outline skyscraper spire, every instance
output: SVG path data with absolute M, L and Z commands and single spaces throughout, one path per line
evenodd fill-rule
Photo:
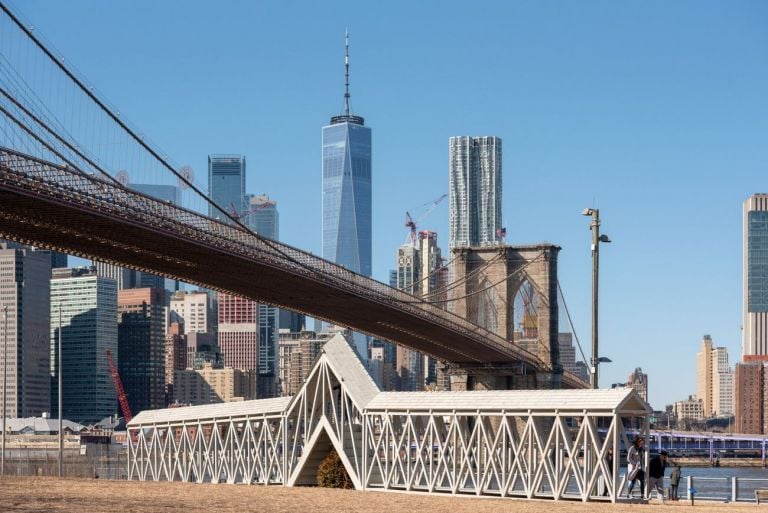
M 331 124 L 346 123 L 352 123 L 358 125 L 364 125 L 364 118 L 351 113 L 349 83 L 349 33 L 347 29 L 345 32 L 345 83 L 344 101 L 342 113 L 331 118 Z
M 348 29 L 345 32 L 345 83 L 344 106 L 344 110 L 343 114 L 346 116 L 350 116 L 350 108 L 349 101 L 350 97 L 349 88 L 349 34 Z

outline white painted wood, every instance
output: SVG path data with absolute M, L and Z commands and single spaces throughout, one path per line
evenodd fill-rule
M 128 426 L 128 479 L 295 485 L 305 466 L 318 460 L 318 439 L 331 440 L 357 489 L 484 495 L 504 497 L 618 501 L 626 485 L 619 477 L 622 447 L 629 447 L 628 430 L 637 429 L 647 438 L 649 408 L 632 390 L 566 390 L 396 393 L 380 392 L 346 339 L 340 335 L 330 341 L 298 394 L 293 397 L 141 412 Z M 614 452 L 613 466 L 605 461 L 609 448 Z

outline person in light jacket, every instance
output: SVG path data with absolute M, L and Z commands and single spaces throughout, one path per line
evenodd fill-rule
M 640 486 L 640 491 L 641 497 L 644 497 L 645 489 L 645 472 L 644 467 L 645 463 L 644 444 L 644 438 L 637 436 L 627 452 L 627 472 L 628 492 L 628 496 L 631 497 L 635 482 L 639 480 Z
M 676 464 L 670 476 L 670 483 L 671 487 L 670 492 L 670 500 L 674 501 L 678 501 L 678 487 L 681 476 L 681 467 Z

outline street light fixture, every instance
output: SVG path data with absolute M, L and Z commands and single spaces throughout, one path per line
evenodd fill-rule
M 3 421 L 2 440 L 2 453 L 0 461 L 0 476 L 4 476 L 6 440 L 7 422 L 6 414 L 7 392 L 6 384 L 7 380 L 7 369 L 8 365 L 7 360 L 7 324 L 8 306 L 6 305 L 3 309 L 3 384 L 2 388 L 3 392 L 2 417 Z
M 592 340 L 590 368 L 591 385 L 593 389 L 598 389 L 598 367 L 600 363 L 607 363 L 605 357 L 598 357 L 598 285 L 599 263 L 599 247 L 600 243 L 610 243 L 611 241 L 607 235 L 599 233 L 600 222 L 599 213 L 599 209 L 586 208 L 582 211 L 582 215 L 591 217 L 590 228 L 592 232 L 592 243 L 591 247 L 593 264 L 592 275 Z
M 58 397 L 58 470 L 59 478 L 63 478 L 63 389 L 63 379 L 62 375 L 63 371 L 63 365 L 62 326 L 62 307 L 61 300 L 59 300 L 58 309 Z

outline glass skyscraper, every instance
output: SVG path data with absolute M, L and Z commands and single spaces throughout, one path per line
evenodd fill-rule
M 351 113 L 349 99 L 349 47 L 347 38 L 345 65 L 345 89 L 343 114 L 331 118 L 330 124 L 322 128 L 322 145 L 323 175 L 322 184 L 323 196 L 322 231 L 323 257 L 361 275 L 372 276 L 372 185 L 371 128 L 364 126 L 364 118 Z M 367 360 L 367 338 L 356 334 L 355 339 L 358 353 Z
M 277 387 L 279 344 L 278 328 L 279 312 L 277 307 L 264 304 L 258 304 L 258 323 L 259 343 L 258 366 L 261 388 L 268 388 L 268 390 L 258 390 L 259 397 L 270 397 L 277 394 Z M 279 214 L 276 202 L 263 193 L 262 195 L 248 195 L 248 212 L 247 223 L 249 227 L 261 236 L 274 240 L 279 240 Z M 271 381 L 265 377 L 272 377 Z
M 51 408 L 53 417 L 58 415 L 58 371 L 59 331 L 61 331 L 63 376 L 63 418 L 84 424 L 94 423 L 115 413 L 117 409 L 117 397 L 105 354 L 108 349 L 118 365 L 117 285 L 115 280 L 97 275 L 95 268 L 54 269 L 50 285 L 50 359 L 51 381 Z
M 245 209 L 245 180 L 246 164 L 244 155 L 219 154 L 208 156 L 208 190 L 210 199 L 228 214 L 235 214 L 239 216 Z M 225 214 L 211 205 L 209 209 L 209 216 L 223 220 L 228 219 Z
M 371 128 L 363 126 L 363 118 L 358 116 L 335 116 L 330 125 L 323 128 L 323 257 L 356 272 L 367 276 L 371 275 L 372 232 L 371 157 Z
M 473 137 L 462 136 L 449 138 L 449 198 L 450 204 L 449 211 L 450 247 L 465 246 L 484 246 L 496 244 L 501 238 L 502 230 L 501 202 L 502 194 L 502 177 L 501 170 L 502 160 L 501 139 L 497 137 Z
M 756 355 L 763 356 L 768 356 L 768 194 L 755 194 L 746 200 L 743 207 L 743 245 L 743 285 L 744 289 L 743 300 L 743 336 L 742 345 L 743 355 L 748 356 Z

